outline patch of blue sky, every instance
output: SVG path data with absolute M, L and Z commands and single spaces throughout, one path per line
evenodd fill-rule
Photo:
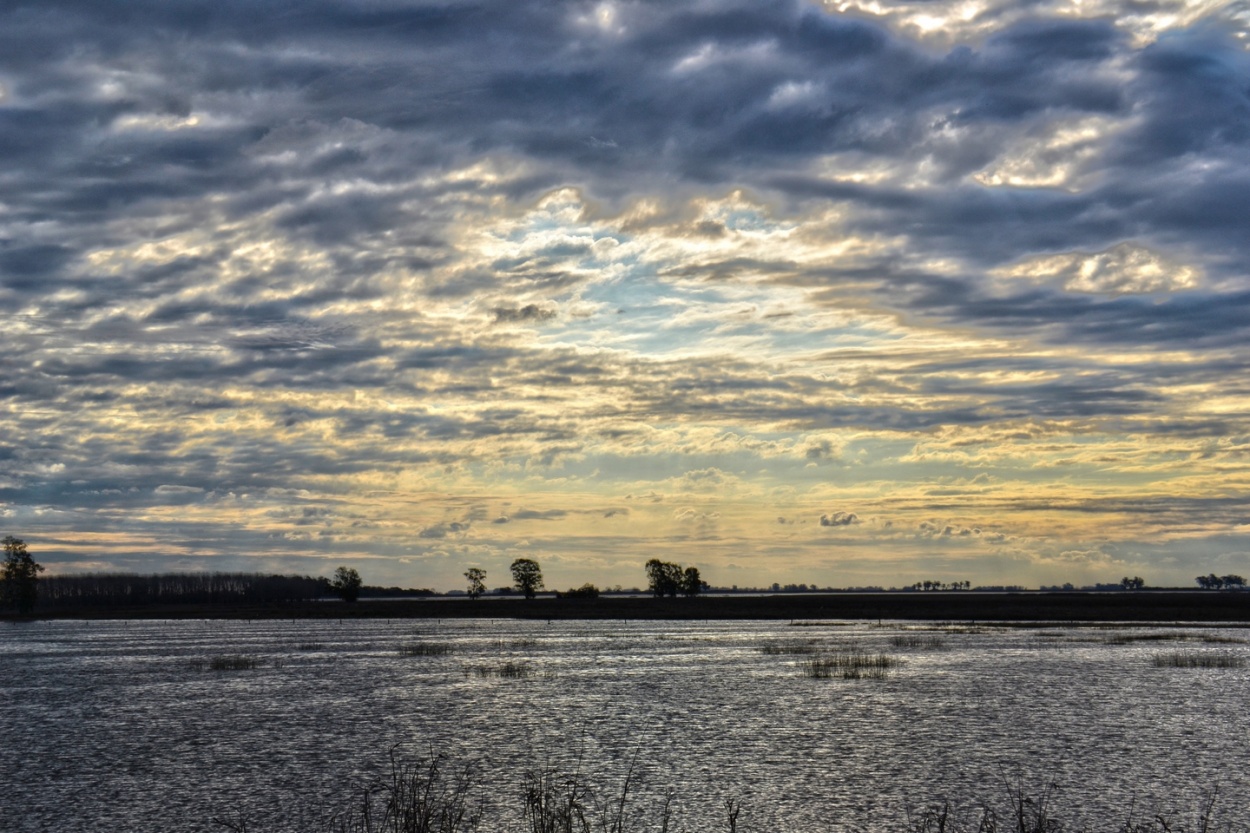
M 902 338 L 902 334 L 867 321 L 810 314 L 788 297 L 785 290 L 741 284 L 727 285 L 668 281 L 653 275 L 645 264 L 630 263 L 617 276 L 592 281 L 582 287 L 577 299 L 597 312 L 588 316 L 567 318 L 546 328 L 546 336 L 559 342 L 613 347 L 660 358 L 690 355 L 722 355 L 750 349 L 752 358 L 771 356 L 778 358 L 824 350 L 879 347 Z
M 725 226 L 727 230 L 743 232 L 752 231 L 775 231 L 779 228 L 777 222 L 764 216 L 760 211 L 748 208 L 736 208 L 720 214 L 718 218 Z

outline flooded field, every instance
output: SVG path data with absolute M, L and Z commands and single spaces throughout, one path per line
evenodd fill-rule
M 1067 824 L 1109 828 L 1163 811 L 1190 828 L 1206 793 L 1217 788 L 1216 821 L 1250 827 L 1250 708 L 1250 629 L 1103 627 L 1091 628 L 991 627 L 906 623 L 403 621 L 193 621 L 41 622 L 5 626 L 0 634 L 0 765 L 8 783 L 0 793 L 0 829 L 7 833 L 124 830 L 221 831 L 213 819 L 246 823 L 250 832 L 316 830 L 362 786 L 389 771 L 391 748 L 407 760 L 443 753 L 451 767 L 472 767 L 473 800 L 485 807 L 483 830 L 520 831 L 522 779 L 538 767 L 580 772 L 607 799 L 633 770 L 629 808 L 657 830 L 656 809 L 672 791 L 675 827 L 695 833 L 725 829 L 725 798 L 740 804 L 739 831 L 905 830 L 908 815 L 945 798 L 959 806 L 1003 802 L 1007 783 L 1038 793 L 1054 784 L 1053 808 Z

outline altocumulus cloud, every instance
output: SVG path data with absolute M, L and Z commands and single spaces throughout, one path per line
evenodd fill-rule
M 1250 258 L 1250 69 L 1244 20 L 1165 1 L 1158 16 L 1109 0 L 1088 16 L 1073 4 L 1004 3 L 970 21 L 950 2 L 855 8 L 800 2 L 305 3 L 281 10 L 248 2 L 95 4 L 10 2 L 0 13 L 0 461 L 0 514 L 55 570 L 232 565 L 315 572 L 351 556 L 378 583 L 459 586 L 462 560 L 499 572 L 521 551 L 552 556 L 570 574 L 553 582 L 636 583 L 645 556 L 687 561 L 688 525 L 698 523 L 706 574 L 748 560 L 735 582 L 911 583 L 927 563 L 901 536 L 878 536 L 875 554 L 838 556 L 797 541 L 772 560 L 741 555 L 775 548 L 776 518 L 813 518 L 831 504 L 857 508 L 819 516 L 826 528 L 886 515 L 930 538 L 977 538 L 989 572 L 1012 563 L 1011 583 L 1096 579 L 1101 562 L 1052 556 L 1098 550 L 1109 537 L 1140 557 L 1152 583 L 1189 580 L 1186 552 L 1227 552 L 1245 534 L 1236 509 L 1248 499 L 1250 285 L 1243 266 Z M 629 523 L 603 523 L 632 494 Z M 989 474 L 975 493 L 941 488 Z

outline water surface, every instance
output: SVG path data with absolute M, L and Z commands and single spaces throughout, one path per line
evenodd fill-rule
M 1250 672 L 1245 668 L 1158 668 L 1151 659 L 1174 650 L 1250 658 L 1250 630 L 1189 628 L 977 628 L 909 623 L 826 623 L 804 627 L 772 622 L 299 621 L 42 622 L 5 626 L 0 638 L 0 768 L 9 784 L 0 793 L 2 831 L 223 830 L 211 819 L 248 820 L 249 831 L 311 831 L 356 788 L 386 771 L 391 747 L 407 758 L 443 752 L 453 764 L 470 765 L 496 824 L 514 830 L 522 775 L 534 766 L 578 767 L 607 794 L 619 787 L 632 763 L 637 793 L 630 806 L 653 817 L 661 795 L 672 788 L 683 825 L 691 831 L 720 830 L 724 798 L 741 802 L 740 831 L 900 830 L 908 812 L 947 797 L 959 805 L 1003 801 L 1005 780 L 1035 792 L 1055 783 L 1054 807 L 1063 820 L 1113 827 L 1129 812 L 1175 811 L 1189 825 L 1204 792 L 1218 786 L 1217 816 L 1238 826 L 1250 825 L 1243 797 L 1250 786 Z M 810 656 L 853 648 L 886 653 L 902 661 L 882 679 L 810 679 L 802 671 Z M 259 662 L 249 670 L 212 670 L 211 659 L 241 655 Z M 436 646 L 435 655 L 405 656 L 404 646 Z M 794 646 L 817 654 L 765 652 Z

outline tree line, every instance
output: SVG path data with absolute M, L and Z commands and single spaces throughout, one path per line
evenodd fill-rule
M 22 615 L 30 615 L 37 607 L 60 610 L 142 606 L 156 604 L 193 604 L 302 602 L 333 595 L 353 602 L 360 593 L 363 583 L 355 569 L 339 567 L 333 578 L 240 572 L 179 572 L 148 574 L 106 572 L 40 577 L 45 568 L 35 561 L 24 541 L 9 535 L 2 540 L 4 559 L 0 571 L 0 608 L 13 610 Z
M 1244 577 L 1234 574 L 1219 576 L 1211 572 L 1210 574 L 1196 577 L 1196 581 L 1200 588 L 1213 590 L 1228 589 L 1243 590 L 1246 586 L 1246 581 Z
M 655 597 L 684 595 L 691 597 L 707 591 L 710 587 L 701 577 L 699 570 L 695 566 L 685 567 L 679 564 L 651 558 L 645 566 L 649 590 Z M 528 599 L 534 598 L 537 592 L 545 588 L 540 565 L 532 559 L 520 558 L 513 561 L 510 568 L 514 588 Z M 479 567 L 471 567 L 463 574 L 467 581 L 467 595 L 472 599 L 476 599 L 486 592 L 486 571 Z M 566 599 L 596 599 L 601 591 L 592 583 L 586 583 L 580 587 L 564 591 L 556 591 L 556 597 Z
M 315 599 L 331 594 L 330 583 L 324 578 L 254 573 L 211 572 L 207 573 L 163 573 L 159 574 L 97 573 L 45 577 L 39 580 L 38 593 L 41 606 L 60 608 L 87 607 L 115 607 L 175 603 L 179 604 L 245 602 L 297 602 Z

